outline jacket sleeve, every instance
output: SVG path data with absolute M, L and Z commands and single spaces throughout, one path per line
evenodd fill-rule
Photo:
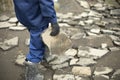
M 56 13 L 54 8 L 54 4 L 53 0 L 39 0 L 40 7 L 42 16 L 48 19 L 50 23 L 56 23 L 57 21 Z

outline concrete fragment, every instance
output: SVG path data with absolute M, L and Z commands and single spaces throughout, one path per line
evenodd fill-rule
M 78 62 L 76 64 L 83 66 L 86 66 L 96 64 L 97 62 L 92 59 L 88 58 L 80 58 Z
M 98 58 L 100 58 L 109 52 L 108 50 L 104 49 L 97 49 L 89 47 L 79 47 L 78 56 L 78 57 L 82 57 L 80 56 L 85 57 Z
M 18 19 L 15 17 L 11 17 L 13 18 L 10 18 L 8 22 L 10 23 L 14 23 L 18 22 Z
M 3 16 L 0 16 L 0 22 L 6 21 L 9 20 L 9 17 L 5 15 L 1 15 Z
M 90 67 L 83 67 L 75 66 L 72 68 L 72 72 L 74 75 L 85 76 L 86 77 L 87 76 L 91 76 L 91 71 Z
M 112 68 L 106 67 L 96 67 L 94 74 L 97 75 L 102 75 L 111 73 L 113 70 Z
M 94 33 L 99 34 L 101 30 L 99 29 L 101 28 L 93 28 L 95 29 L 91 29 L 90 32 Z
M 104 75 L 98 75 L 94 77 L 94 80 L 109 80 L 109 79 L 108 75 L 106 78 Z
M 20 54 L 17 56 L 17 58 L 15 62 L 17 65 L 23 66 L 24 65 L 23 62 L 24 62 L 26 57 L 24 56 L 26 55 Z
M 70 60 L 70 65 L 77 65 L 77 63 L 79 59 L 72 58 L 74 59 Z
M 65 53 L 66 56 L 73 56 L 73 58 L 76 54 L 77 56 L 77 50 L 73 49 L 68 49 Z
M 68 62 L 65 62 L 65 63 L 57 65 L 52 65 L 52 69 L 55 69 L 53 70 L 58 69 L 64 68 L 69 66 Z
M 89 9 L 90 7 L 89 3 L 87 1 L 83 0 L 77 0 L 80 4 L 82 7 Z
M 60 75 L 55 74 L 53 77 L 53 80 L 75 80 L 74 75 L 70 74 Z
M 0 46 L 3 50 L 7 50 L 14 47 L 18 45 L 18 37 L 14 37 L 14 38 L 7 40 L 5 40 L 3 44 Z
M 27 28 L 25 27 L 21 27 L 17 26 L 15 27 L 9 27 L 10 30 L 15 30 L 19 31 L 24 30 Z
M 120 78 L 120 69 L 117 69 L 114 73 L 112 77 L 113 80 L 119 80 Z
M 50 54 L 55 54 L 60 55 L 64 54 L 64 53 L 67 49 L 71 48 L 72 44 L 71 40 L 69 39 L 65 33 L 61 32 L 56 36 L 50 36 L 51 30 L 52 29 L 47 28 L 49 29 L 44 30 L 46 31 L 42 33 L 42 38 L 44 42 L 48 47 L 50 52 Z M 56 45 L 57 45 L 57 46 L 56 47 Z
M 11 27 L 17 25 L 15 24 L 11 24 L 7 22 L 0 22 L 0 29 L 5 28 Z

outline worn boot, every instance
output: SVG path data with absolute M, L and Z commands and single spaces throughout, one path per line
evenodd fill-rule
M 39 63 L 34 63 L 27 61 L 24 62 L 26 70 L 25 76 L 26 80 L 43 80 L 44 77 L 42 77 L 44 76 L 39 73 L 38 64 Z

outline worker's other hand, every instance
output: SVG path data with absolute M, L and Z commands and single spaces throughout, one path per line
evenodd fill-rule
M 52 30 L 50 34 L 51 36 L 55 36 L 59 34 L 60 30 L 60 28 L 58 24 L 59 23 L 51 23 Z

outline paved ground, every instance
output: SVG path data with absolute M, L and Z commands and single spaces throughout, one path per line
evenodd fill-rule
M 25 44 L 26 37 L 27 39 L 29 36 L 29 34 L 27 30 L 21 31 L 12 31 L 8 29 L 0 29 L 0 41 L 4 41 L 3 40 L 11 38 L 17 36 L 19 37 L 19 46 L 14 48 L 15 49 L 11 49 L 7 51 L 4 51 L 0 49 L 0 80 L 22 80 L 21 77 L 22 76 L 24 75 L 24 69 L 21 67 L 17 66 L 14 64 L 14 60 L 15 60 L 17 55 L 22 52 L 23 53 L 25 54 L 26 52 L 27 54 L 28 48 Z M 111 53 L 107 55 L 106 55 L 102 58 L 98 60 L 98 63 L 94 66 L 103 66 L 112 67 L 114 69 L 119 69 L 120 67 L 120 60 L 119 62 L 120 56 L 120 51 L 116 51 Z M 81 12 L 85 10 L 79 6 L 78 3 L 73 0 L 60 0 L 60 3 L 62 3 L 59 12 L 67 13 L 68 12 L 80 13 Z M 91 0 L 91 2 L 94 1 L 96 0 Z

